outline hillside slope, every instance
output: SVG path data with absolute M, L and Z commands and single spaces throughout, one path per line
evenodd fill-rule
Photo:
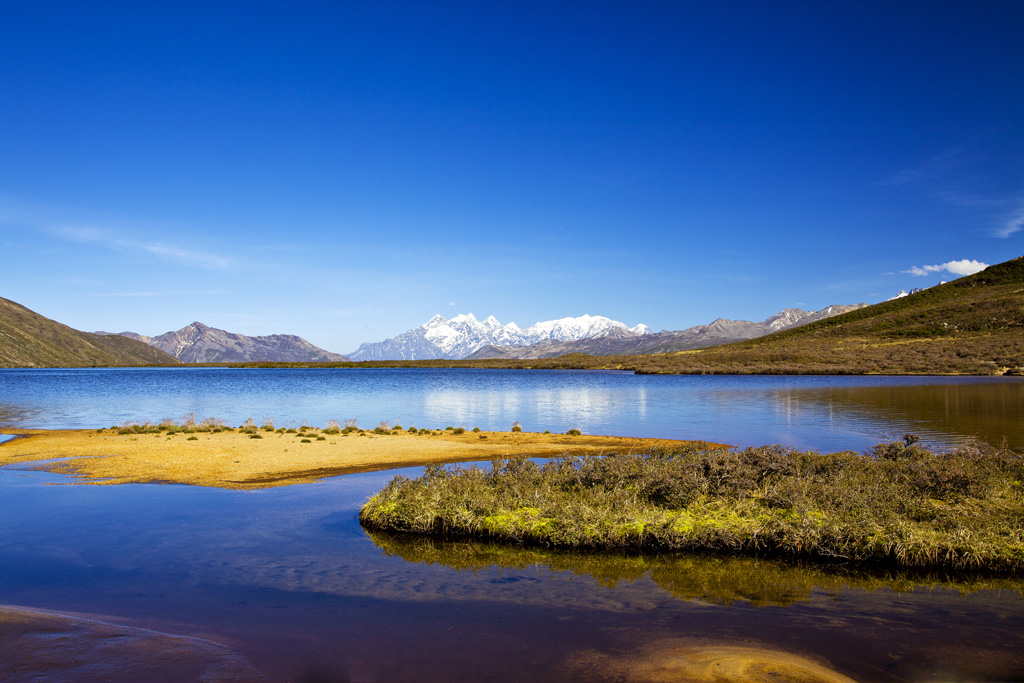
M 0 297 L 0 367 L 62 367 L 152 365 L 177 365 L 178 361 L 170 355 L 141 342 L 118 336 L 105 336 L 79 331 L 45 317 L 15 302 Z

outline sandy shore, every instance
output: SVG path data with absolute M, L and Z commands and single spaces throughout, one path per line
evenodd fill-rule
M 598 436 L 500 432 L 435 432 L 429 435 L 413 435 L 409 433 L 328 435 L 318 431 L 310 432 L 305 443 L 293 433 L 260 432 L 260 440 L 240 432 L 155 434 L 119 434 L 114 430 L 29 430 L 4 428 L 1 433 L 17 435 L 16 439 L 0 444 L 0 465 L 28 465 L 37 469 L 74 475 L 84 482 L 106 484 L 161 482 L 238 489 L 253 489 L 309 482 L 340 474 L 426 464 L 488 460 L 519 455 L 546 457 L 565 455 L 597 455 L 614 451 L 627 452 L 686 443 L 681 441 Z

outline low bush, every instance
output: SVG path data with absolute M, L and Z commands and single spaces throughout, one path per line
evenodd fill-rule
M 419 479 L 396 477 L 360 510 L 361 524 L 373 529 L 456 537 L 476 537 L 512 543 L 581 548 L 641 548 L 781 555 L 856 562 L 876 562 L 902 566 L 1024 572 L 1024 457 L 1008 449 L 977 445 L 937 454 L 906 440 L 872 447 L 866 454 L 801 452 L 777 446 L 733 450 L 700 444 L 639 454 L 560 458 L 539 464 L 523 458 L 493 461 L 491 469 L 427 466 Z

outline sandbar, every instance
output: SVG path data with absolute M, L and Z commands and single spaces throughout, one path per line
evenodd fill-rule
M 677 447 L 690 441 L 587 435 L 543 434 L 528 432 L 465 432 L 437 431 L 424 435 L 402 432 L 329 435 L 312 429 L 307 444 L 294 433 L 262 432 L 259 439 L 238 431 L 193 433 L 120 434 L 115 430 L 39 430 L 4 428 L 1 432 L 18 437 L 0 444 L 0 466 L 27 465 L 35 469 L 71 475 L 81 483 L 104 484 L 147 483 L 171 483 L 231 489 L 255 489 L 310 482 L 342 474 L 430 464 L 491 460 L 519 456 L 538 457 L 583 456 L 646 451 L 654 448 Z

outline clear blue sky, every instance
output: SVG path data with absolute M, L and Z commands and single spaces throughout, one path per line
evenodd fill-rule
M 197 321 L 244 334 L 294 333 L 337 353 L 402 332 L 438 314 L 466 312 L 521 324 L 586 313 L 664 329 L 679 329 L 720 317 L 760 320 L 783 308 L 880 301 L 900 290 L 955 277 L 942 266 L 963 260 L 994 264 L 1024 253 L 1024 2 L 342 2 L 63 2 L 0 0 L 0 295 L 79 329 L 160 333 Z

